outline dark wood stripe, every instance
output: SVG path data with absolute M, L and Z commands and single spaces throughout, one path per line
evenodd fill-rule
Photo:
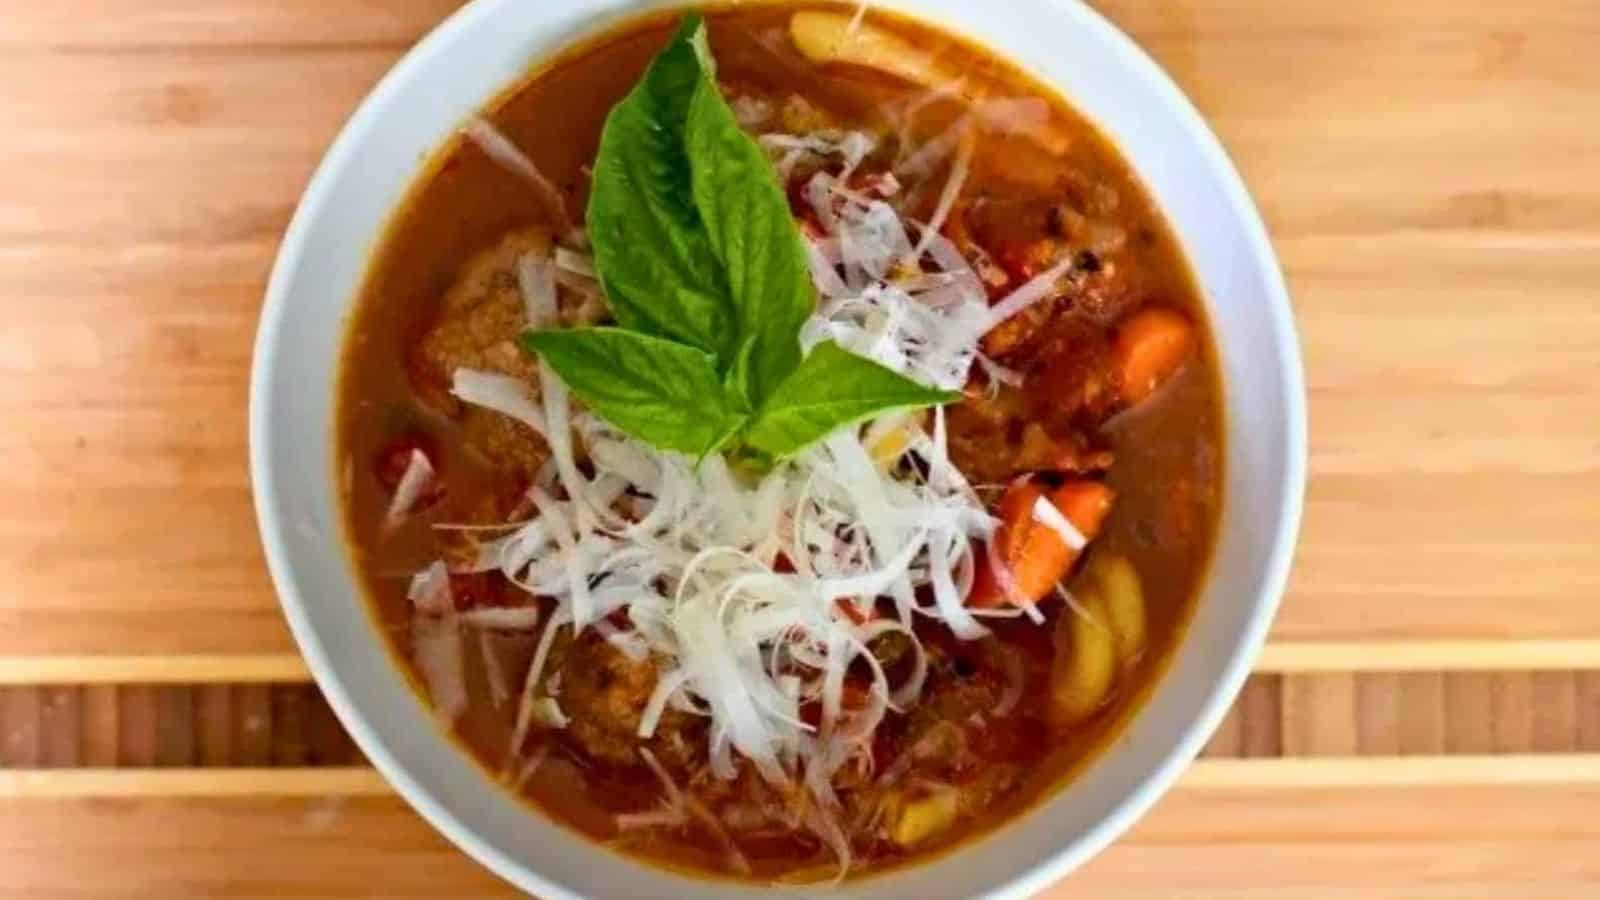
M 1521 754 L 1600 753 L 1600 672 L 1503 672 L 1327 673 L 1253 676 L 1203 753 L 1211 758 Z M 0 686 L 0 767 L 339 767 L 363 764 L 364 759 L 313 684 L 269 684 Z

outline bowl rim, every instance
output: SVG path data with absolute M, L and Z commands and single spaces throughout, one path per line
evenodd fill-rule
M 1258 593 L 1226 667 L 1197 714 L 1154 769 L 1095 826 L 1047 860 L 1014 874 L 992 894 L 1023 897 L 1048 887 L 1116 840 L 1166 792 L 1221 723 L 1262 649 L 1286 587 L 1301 526 L 1307 473 L 1307 403 L 1303 360 L 1286 281 L 1260 213 L 1223 144 L 1172 78 L 1131 38 L 1082 0 L 1043 0 L 1070 20 L 1064 27 L 1082 29 L 1107 46 L 1162 95 L 1167 111 L 1190 134 L 1228 201 L 1228 210 L 1248 239 L 1248 254 L 1262 269 L 1272 343 L 1279 352 L 1278 377 L 1285 400 L 1283 490 L 1276 533 L 1267 554 Z M 389 69 L 350 115 L 309 179 L 279 248 L 267 285 L 253 351 L 249 395 L 249 462 L 258 529 L 274 588 L 296 644 L 338 718 L 373 765 L 411 806 L 453 843 L 512 885 L 551 897 L 581 896 L 484 840 L 436 798 L 398 760 L 360 710 L 336 668 L 290 575 L 292 567 L 277 499 L 277 474 L 268 451 L 268 412 L 272 366 L 289 303 L 291 282 L 304 257 L 312 224 L 324 211 L 332 185 L 353 159 L 387 101 L 458 36 L 485 20 L 502 15 L 517 0 L 471 0 L 439 23 Z

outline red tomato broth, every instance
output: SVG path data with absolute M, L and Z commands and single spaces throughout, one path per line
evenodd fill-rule
M 1013 282 L 1038 273 L 1025 269 L 1028 244 L 1053 236 L 1052 211 L 1065 195 L 1123 228 L 1123 244 L 1094 265 L 1112 262 L 1119 278 L 1085 277 L 1068 311 L 1050 308 L 1008 359 L 1030 379 L 1020 388 L 1001 387 L 966 436 L 970 460 L 1016 460 L 1022 427 L 1040 421 L 1062 440 L 1086 438 L 1116 455 L 1104 477 L 1117 502 L 1086 556 L 1117 554 L 1132 562 L 1143 581 L 1149 629 L 1145 650 L 1096 717 L 1066 733 L 1050 731 L 1034 708 L 1050 680 L 1054 620 L 1071 613 L 1060 599 L 1043 599 L 1044 626 L 1022 619 L 993 622 L 994 640 L 1019 662 L 1026 688 L 1015 713 L 963 731 L 974 759 L 953 773 L 926 767 L 941 780 L 1011 770 L 1016 780 L 938 837 L 907 848 L 880 839 L 855 845 L 855 876 L 922 860 L 991 831 L 1044 799 L 1112 742 L 1161 676 L 1192 613 L 1214 543 L 1221 481 L 1221 388 L 1200 296 L 1174 237 L 1139 181 L 1110 143 L 1052 92 L 985 51 L 919 24 L 876 13 L 868 20 L 931 47 L 997 96 L 1047 99 L 1051 124 L 1073 137 L 1064 157 L 1047 159 L 1023 135 L 987 134 L 979 146 L 964 197 L 995 197 L 987 211 L 966 211 L 959 225 L 994 254 Z M 416 346 L 440 319 L 442 299 L 472 259 L 516 230 L 548 225 L 536 195 L 469 142 L 455 141 L 435 155 L 397 211 L 373 259 L 348 335 L 338 391 L 337 442 L 350 547 L 382 634 L 416 684 L 422 683 L 409 656 L 406 577 L 440 556 L 451 537 L 420 526 L 385 533 L 386 477 L 371 464 L 404 435 L 428 448 L 446 486 L 423 522 L 503 521 L 527 483 L 472 450 L 460 424 L 419 400 Z M 601 126 L 610 107 L 629 90 L 677 22 L 666 15 L 642 18 L 566 52 L 491 103 L 484 115 L 517 144 L 564 193 L 570 210 L 583 210 Z M 796 93 L 843 124 L 881 124 L 883 109 L 910 101 L 925 90 L 865 69 L 815 67 L 789 46 L 783 30 L 791 12 L 821 4 L 789 3 L 711 9 L 707 20 L 725 94 L 782 102 Z M 570 736 L 557 732 L 544 739 L 549 756 L 522 792 L 535 807 L 567 827 L 660 865 L 705 876 L 731 876 L 724 852 L 699 829 L 653 830 L 619 837 L 612 817 L 651 808 L 661 786 L 649 769 L 597 760 Z M 1110 342 L 1122 316 L 1152 304 L 1179 311 L 1202 335 L 1188 363 L 1148 401 L 1129 411 L 1102 410 L 1069 395 L 1082 381 L 1059 362 L 1062 341 Z M 966 644 L 926 622 L 917 635 L 942 660 L 930 681 L 925 706 L 885 721 L 876 740 L 880 772 L 906 750 L 916 716 L 943 715 L 952 723 L 989 710 L 1005 678 L 980 644 Z M 465 666 L 471 705 L 456 727 L 456 738 L 492 774 L 502 770 L 515 704 L 494 708 L 478 637 L 468 635 Z M 755 878 L 830 877 L 832 856 L 805 833 L 739 837 Z M 516 688 L 537 635 L 494 635 Z M 934 103 L 917 126 L 920 140 L 938 134 L 961 114 L 955 103 Z M 497 591 L 474 582 L 473 602 L 494 604 Z M 1029 385 L 1048 382 L 1050 397 L 1029 395 Z

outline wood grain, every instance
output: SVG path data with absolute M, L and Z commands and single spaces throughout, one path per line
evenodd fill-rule
M 1247 757 L 1274 757 L 1283 753 L 1283 678 L 1276 676 L 1256 676 L 1248 681 L 1237 702 L 1243 721 L 1241 744 L 1241 755 Z
M 1269 650 L 1199 767 L 1133 833 L 1050 896 L 1254 898 L 1570 898 L 1594 894 L 1600 769 L 1600 735 L 1600 673 L 1600 642 L 1600 553 L 1600 303 L 1600 138 L 1592 113 L 1600 72 L 1591 62 L 1600 6 L 1590 0 L 1533 0 L 1518 4 L 1097 0 L 1181 82 L 1228 145 L 1266 215 L 1293 291 L 1311 390 L 1311 482 L 1297 567 Z M 510 896 L 390 797 L 307 684 L 264 575 L 250 503 L 244 426 L 249 358 L 264 278 L 300 188 L 341 121 L 393 60 L 456 5 L 455 0 L 271 0 L 90 0 L 58 5 L 0 0 L 0 315 L 0 661 L 0 818 L 0 897 L 345 896 Z
M 272 897 L 503 898 L 520 896 L 457 851 L 393 797 L 333 801 L 324 796 L 284 799 L 197 800 L 161 799 L 10 800 L 0 804 L 0 863 L 8 874 L 0 897 L 37 900 L 71 897 L 164 900 L 176 897 Z
M 1397 689 L 1399 714 L 1398 753 L 1410 755 L 1430 755 L 1444 752 L 1446 731 L 1446 705 L 1444 676 L 1439 673 L 1417 673 L 1403 677 Z
M 83 736 L 83 765 L 97 767 L 108 767 L 118 765 L 118 740 L 120 713 L 117 702 L 117 687 L 109 685 L 90 685 L 82 688 L 83 694 L 81 731 Z
M 6 29 L 0 31 L 0 46 L 17 49 L 82 52 L 96 50 L 112 51 L 184 49 L 275 50 L 286 52 L 326 49 L 336 51 L 363 46 L 403 50 L 461 5 L 461 0 L 408 0 L 402 4 L 374 0 L 300 0 L 221 4 L 204 0 L 79 0 L 70 6 L 42 5 L 25 9 L 17 0 L 7 0 Z M 321 20 L 321 27 L 310 28 L 313 15 Z
M 1445 690 L 1446 752 L 1459 754 L 1488 753 L 1494 750 L 1494 697 L 1496 692 L 1494 675 L 1482 673 L 1452 673 L 1445 676 Z
M 1363 675 L 1357 679 L 1355 696 L 1356 750 L 1363 755 L 1397 755 L 1400 751 L 1402 722 L 1404 717 L 1401 689 L 1403 678 L 1393 674 Z
M 1592 671 L 1257 674 L 1250 678 L 1205 750 L 1207 759 L 1294 759 L 1422 757 L 1557 754 L 1600 751 L 1600 683 Z M 31 768 L 36 766 L 261 768 L 334 767 L 361 763 L 362 757 L 315 686 L 296 682 L 279 684 L 0 686 L 0 716 L 13 744 L 0 757 L 0 768 Z
M 1285 681 L 1282 694 L 1282 744 L 1284 753 L 1293 756 L 1333 756 L 1355 754 L 1358 744 L 1356 677 L 1345 672 L 1294 677 Z
M 210 767 L 227 766 L 233 758 L 232 744 L 234 713 L 232 687 L 226 684 L 209 684 L 198 686 L 195 704 L 197 758 L 200 765 Z
M 1496 677 L 1491 692 L 1491 725 L 1492 747 L 1495 752 L 1510 753 L 1532 744 L 1534 731 L 1534 691 L 1533 676 L 1525 673 Z
M 32 687 L 16 687 L 0 692 L 0 729 L 0 762 L 7 766 L 25 767 L 38 765 L 40 758 L 40 689 Z
M 1600 158 L 1600 136 L 1573 113 L 1590 103 L 1596 81 L 1579 30 L 1595 28 L 1600 8 L 1580 2 L 1538 2 L 1483 15 L 1443 1 L 1400 4 L 1145 3 L 1120 0 L 1098 5 L 1129 27 L 1197 101 L 1233 152 L 1270 221 L 1294 292 L 1312 393 L 1312 480 L 1300 558 L 1276 634 L 1297 639 L 1445 636 L 1512 638 L 1596 633 L 1595 607 L 1579 608 L 1600 577 L 1600 559 L 1584 546 L 1600 514 L 1593 422 L 1600 418 L 1600 331 L 1591 289 L 1600 271 L 1600 186 L 1585 176 Z
M 71 767 L 79 765 L 83 754 L 83 737 L 81 711 L 82 694 L 80 688 L 72 686 L 53 686 L 41 690 L 40 715 L 39 764 L 46 767 Z
M 1561 900 L 1590 896 L 1600 877 L 1600 863 L 1585 849 L 1597 841 L 1596 826 L 1588 811 L 1600 797 L 1594 787 L 1550 786 L 1299 788 L 1178 789 L 1122 840 L 1044 897 L 1050 898 L 1113 897 L 1119 900 L 1166 900 L 1173 897 L 1245 900 L 1364 900 L 1375 897 L 1403 897 L 1412 900 L 1482 900 L 1486 898 Z
M 231 742 L 234 764 L 246 766 L 266 766 L 272 763 L 273 732 L 271 687 L 266 685 L 234 686 L 232 693 L 234 715 Z
M 185 768 L 196 765 L 198 761 L 197 753 L 199 738 L 195 714 L 195 689 L 188 686 L 161 686 L 155 690 L 156 730 L 155 764 L 159 766 Z
M 1586 849 L 1600 839 L 1591 811 L 1600 798 L 1600 788 L 1556 782 L 1540 786 L 1410 787 L 1179 787 L 1121 841 L 1045 896 L 1164 900 L 1173 896 L 1262 900 L 1396 896 L 1434 900 L 1503 897 L 1567 899 L 1586 895 L 1600 875 L 1600 863 Z M 373 796 L 334 801 L 324 798 L 0 800 L 0 857 L 9 875 L 0 897 L 163 898 L 178 896 L 366 896 L 378 884 L 388 897 L 510 897 L 516 895 L 452 848 L 393 797 Z M 82 871 L 116 872 L 117 878 L 81 879 Z
M 157 753 L 157 706 L 156 689 L 150 686 L 134 685 L 119 688 L 117 694 L 117 761 L 119 766 L 138 767 L 155 765 Z
M 1400 5 L 1108 0 L 1097 4 L 1167 66 L 1223 135 L 1267 215 L 1295 295 L 1312 394 L 1312 480 L 1300 557 L 1276 635 L 1287 640 L 1600 638 L 1600 561 L 1588 539 L 1600 524 L 1600 473 L 1592 423 L 1600 419 L 1600 310 L 1591 299 L 1600 269 L 1600 137 L 1583 114 L 1600 82 L 1584 36 L 1598 27 L 1593 3 L 1541 0 L 1489 15 L 1438 0 Z M 245 377 L 262 281 L 298 190 L 339 123 L 390 62 L 454 4 L 295 0 L 225 5 L 195 0 L 95 0 L 67 7 L 9 2 L 0 36 L 0 114 L 12 127 L 0 153 L 0 306 L 9 324 L 0 344 L 0 511 L 0 654 L 289 652 L 255 542 L 244 460 Z
M 1578 673 L 1566 672 L 1542 672 L 1533 674 L 1530 688 L 1532 695 L 1531 706 L 1533 713 L 1530 746 L 1535 752 L 1564 753 L 1577 750 L 1579 742 L 1578 704 L 1577 699 Z
M 1600 672 L 1585 672 L 1577 674 L 1575 696 L 1577 724 L 1577 747 L 1581 750 L 1591 752 L 1600 751 Z
M 1495 672 L 1600 669 L 1600 640 L 1383 640 L 1365 641 L 1275 641 L 1268 644 L 1254 669 L 1265 674 L 1301 674 L 1325 672 L 1389 673 L 1426 673 L 1444 670 Z M 304 660 L 294 651 L 275 653 L 232 653 L 157 655 L 98 654 L 88 655 L 0 655 L 0 685 L 93 684 L 285 683 L 310 681 L 311 675 Z
M 1481 787 L 1507 785 L 1600 787 L 1600 754 L 1556 754 L 1544 753 L 1415 757 L 1379 756 L 1284 757 L 1270 760 L 1211 758 L 1196 761 L 1181 776 L 1180 786 L 1200 790 L 1311 788 Z M 362 765 L 201 768 L 16 768 L 0 770 L 0 799 L 36 798 L 223 797 L 313 797 L 384 796 L 393 790 L 375 769 Z
M 123 654 L 0 656 L 0 685 L 158 683 L 243 683 L 308 681 L 311 676 L 302 658 L 294 652 L 267 654 L 135 655 Z
M 391 795 L 392 789 L 375 770 L 364 766 L 343 767 L 297 768 L 291 767 L 203 769 L 174 768 L 50 769 L 33 768 L 0 770 L 0 798 L 79 798 L 184 797 L 207 798 L 238 797 L 274 798 L 297 797 L 319 798 Z

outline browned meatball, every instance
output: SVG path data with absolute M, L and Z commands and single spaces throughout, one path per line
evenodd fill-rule
M 562 668 L 561 706 L 569 719 L 568 734 L 589 756 L 620 765 L 631 765 L 639 763 L 638 747 L 647 746 L 671 768 L 685 769 L 692 759 L 705 754 L 704 738 L 697 733 L 695 718 L 669 707 L 664 713 L 652 739 L 646 743 L 637 736 L 643 710 L 658 681 L 658 667 L 653 659 L 632 660 L 596 632 L 587 631 L 575 639 L 567 651 Z
M 1028 387 L 1030 418 L 1059 429 L 1077 427 L 1095 429 L 1114 412 L 1120 400 L 1120 385 L 1112 356 L 1109 337 L 1104 329 L 1075 318 L 1065 318 L 1052 324 L 1037 357 L 1036 367 L 1030 375 Z
M 527 426 L 498 413 L 462 404 L 448 392 L 457 368 L 478 369 L 517 377 L 537 392 L 537 362 L 521 350 L 515 340 L 528 324 L 517 276 L 518 261 L 527 253 L 547 254 L 551 248 L 548 234 L 537 228 L 510 233 L 496 245 L 469 260 L 441 301 L 439 318 L 414 348 L 411 363 L 413 386 L 424 403 L 460 421 L 468 444 L 493 465 L 532 474 L 548 454 L 542 439 Z

